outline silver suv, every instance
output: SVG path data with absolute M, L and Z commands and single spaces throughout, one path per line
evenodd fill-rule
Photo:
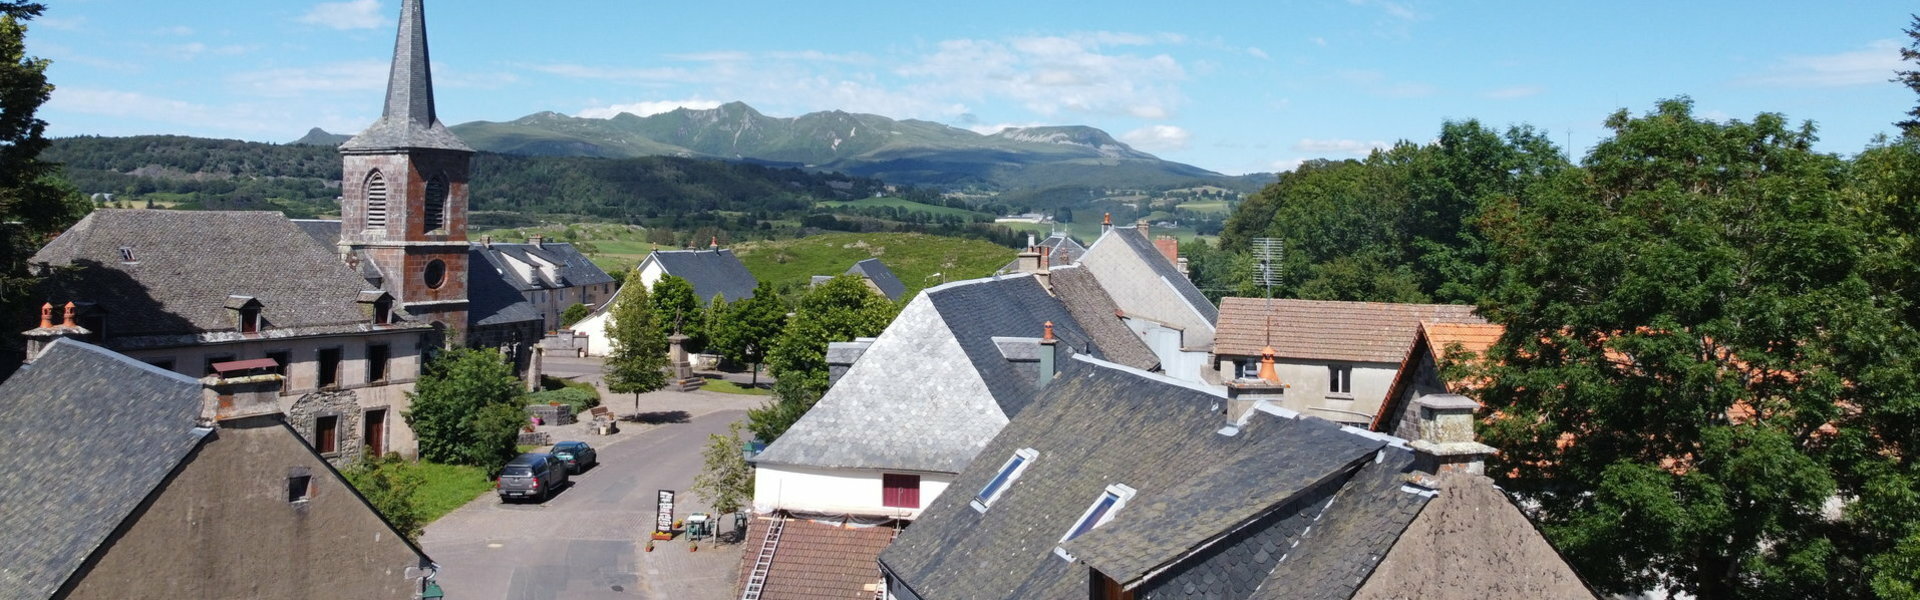
M 524 453 L 507 463 L 496 482 L 496 488 L 500 498 L 504 501 L 530 498 L 542 502 L 550 498 L 557 488 L 568 483 L 567 469 L 561 461 L 547 453 Z

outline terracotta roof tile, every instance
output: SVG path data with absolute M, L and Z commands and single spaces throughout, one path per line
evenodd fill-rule
M 836 523 L 794 519 L 787 522 L 780 539 L 762 596 L 763 600 L 872 599 L 875 593 L 866 586 L 880 584 L 881 578 L 876 556 L 893 540 L 895 529 L 891 526 L 846 526 Z M 742 565 L 735 592 L 744 591 L 771 520 L 755 519 L 750 524 L 743 544 Z
M 1446 323 L 1424 322 L 1420 325 L 1425 329 L 1430 343 L 1430 350 L 1437 364 L 1442 363 L 1449 348 L 1458 343 L 1462 350 L 1476 356 L 1483 356 L 1504 332 L 1504 326 L 1496 324 L 1482 323 Z
M 1397 363 L 1405 359 L 1421 322 L 1483 324 L 1486 320 L 1474 314 L 1474 307 L 1462 305 L 1407 304 L 1276 299 L 1271 301 L 1271 344 L 1281 358 Z M 1255 356 L 1267 345 L 1268 301 L 1263 298 L 1223 298 L 1215 341 L 1215 354 L 1231 356 Z

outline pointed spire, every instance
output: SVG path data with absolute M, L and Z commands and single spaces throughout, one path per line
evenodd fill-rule
M 435 105 L 424 11 L 422 0 L 403 0 L 384 110 L 381 119 L 342 146 L 342 150 L 379 150 L 421 148 L 472 151 L 470 147 L 449 131 L 438 119 Z

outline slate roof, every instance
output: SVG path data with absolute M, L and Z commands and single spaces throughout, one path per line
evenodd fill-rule
M 497 243 L 476 245 L 503 275 L 508 282 L 521 292 L 612 283 L 614 279 L 576 249 L 572 243 L 544 242 L 540 245 Z M 519 270 L 508 267 L 506 260 L 514 260 L 531 267 L 524 277 Z M 554 268 L 541 268 L 550 263 Z
M 262 335 L 353 332 L 372 329 L 370 313 L 357 300 L 370 284 L 280 213 L 253 211 L 175 211 L 100 209 L 88 215 L 29 259 L 34 264 L 84 267 L 70 270 L 56 268 L 41 289 L 49 302 L 96 302 L 107 314 L 107 343 L 113 347 L 142 343 L 141 337 L 165 338 L 175 345 L 235 332 L 235 314 L 225 306 L 230 296 L 252 296 L 264 304 L 263 315 L 270 329 Z M 125 263 L 123 248 L 135 259 Z
M 1475 307 L 1463 305 L 1412 304 L 1275 299 L 1271 301 L 1272 345 L 1280 358 L 1386 363 L 1401 363 L 1408 355 L 1421 322 L 1482 324 L 1487 322 L 1474 313 Z M 1267 341 L 1268 306 L 1266 298 L 1223 298 L 1213 351 L 1219 355 L 1258 356 Z
M 1138 336 L 1119 318 L 1119 308 L 1090 272 L 1081 267 L 1071 266 L 1051 269 L 1050 280 L 1055 296 L 1061 300 L 1077 322 L 1086 329 L 1107 360 L 1124 365 L 1145 370 L 1159 369 L 1159 359 Z
M 298 219 L 290 219 L 300 230 L 311 238 L 323 248 L 331 252 L 338 252 L 338 244 L 341 238 L 342 221 L 338 220 Z
M 1058 362 L 1077 352 L 1101 355 L 1101 350 L 1059 301 L 1046 293 L 1032 276 L 1025 274 L 952 283 L 932 288 L 915 298 L 812 409 L 755 459 L 762 465 L 784 464 L 834 468 L 896 469 L 958 473 L 1012 416 L 1020 413 L 1035 393 L 1038 363 L 1009 360 L 1001 345 L 1040 337 L 1045 322 L 1054 321 Z
M 791 519 L 785 524 L 760 599 L 765 600 L 845 600 L 874 597 L 874 593 L 866 588 L 882 581 L 875 559 L 894 537 L 895 527 L 890 525 L 861 526 L 802 519 Z M 735 588 L 736 597 L 744 590 L 771 520 L 753 519 L 741 547 L 755 550 L 742 553 L 741 566 Z
M 641 265 L 643 270 L 646 262 L 659 262 L 667 273 L 688 280 L 702 304 L 708 303 L 716 295 L 723 295 L 728 302 L 735 302 L 751 297 L 758 282 L 734 254 L 731 249 L 653 251 Z
M 479 246 L 469 247 L 468 272 L 468 320 L 470 326 L 485 326 L 532 321 L 544 322 L 544 318 L 534 306 L 526 301 L 524 296 L 514 283 L 516 279 L 508 270 L 495 265 L 491 256 Z
M 438 119 L 434 99 L 425 18 L 421 0 L 403 0 L 384 111 L 382 118 L 340 147 L 344 151 L 373 151 L 403 149 L 435 149 L 468 152 L 474 151 L 456 136 Z
M 0 529 L 12 533 L 0 548 L 0 588 L 11 598 L 49 598 L 200 443 L 209 430 L 195 430 L 201 408 L 202 386 L 196 381 L 84 343 L 60 339 L 32 364 L 22 368 L 0 387 L 0 465 L 9 482 L 0 488 Z
M 1015 419 L 880 558 L 884 570 L 922 600 L 1086 598 L 1091 569 L 1117 580 L 1143 598 L 1350 598 L 1390 563 L 1421 520 L 1451 524 L 1443 544 L 1421 554 L 1442 568 L 1476 572 L 1454 579 L 1478 587 L 1460 591 L 1501 598 L 1500 576 L 1537 563 L 1565 566 L 1525 520 L 1486 519 L 1474 511 L 1517 510 L 1487 484 L 1471 493 L 1429 489 L 1411 483 L 1414 456 L 1401 441 L 1262 404 L 1232 428 L 1223 416 L 1225 400 L 1208 389 L 1079 356 Z M 1113 483 L 1135 488 L 1135 497 L 1113 512 L 1111 521 L 1073 540 L 1058 541 Z M 969 505 L 1007 458 L 1028 447 L 1039 453 L 984 512 Z M 1536 539 L 1545 556 L 1509 556 L 1508 546 L 1485 548 L 1461 558 L 1445 556 L 1455 545 L 1482 544 L 1483 535 L 1508 540 Z M 1408 561 L 1394 580 L 1408 585 L 1434 565 Z M 1459 493 L 1466 507 L 1429 514 L 1435 497 Z M 1381 598 L 1426 598 L 1394 590 Z M 1537 594 L 1531 597 L 1592 597 L 1587 594 Z M 1056 546 L 1075 558 L 1071 562 L 1054 553 Z
M 1088 249 L 1065 232 L 1053 232 L 1046 238 L 1033 245 L 1049 248 L 1049 268 L 1055 268 L 1076 264 L 1086 253 Z M 1003 267 L 997 272 L 1002 274 L 1019 272 L 1020 268 L 1019 262 L 1017 258 Z
M 1134 228 L 1116 228 L 1103 235 L 1078 263 L 1092 272 L 1120 308 L 1135 316 L 1161 322 L 1183 329 L 1183 344 L 1195 348 L 1205 348 L 1213 343 L 1214 325 L 1219 315 L 1217 307 L 1161 253 L 1153 243 Z
M 906 287 L 884 263 L 879 258 L 870 258 L 857 263 L 846 272 L 849 274 L 860 275 L 872 281 L 882 294 L 892 301 L 898 301 L 905 295 Z
M 1438 495 L 1420 512 L 1353 598 L 1357 600 L 1396 600 L 1404 598 L 1427 600 L 1520 600 L 1542 598 L 1592 599 L 1596 596 L 1503 492 L 1484 476 L 1455 472 L 1437 477 Z

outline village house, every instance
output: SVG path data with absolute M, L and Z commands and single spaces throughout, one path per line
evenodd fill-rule
M 1177 256 L 1177 246 L 1170 237 L 1162 243 L 1151 240 L 1148 225 L 1143 222 L 1132 228 L 1114 228 L 1109 217 L 1102 234 L 1076 263 L 1088 270 L 1115 303 L 1128 327 L 1150 347 L 1159 360 L 1162 372 L 1183 380 L 1200 382 L 1209 368 L 1208 357 L 1213 345 L 1215 324 L 1219 317 L 1218 309 L 1187 277 Z M 1051 254 L 1043 248 L 1043 256 Z
M 634 270 L 623 285 L 638 283 L 650 291 L 659 280 L 668 275 L 682 278 L 690 283 L 700 304 L 707 305 L 717 296 L 730 303 L 751 298 L 758 282 L 730 249 L 722 249 L 714 239 L 708 249 L 698 250 L 653 251 Z M 606 356 L 612 352 L 612 344 L 606 333 L 612 328 L 611 313 L 619 298 L 617 290 L 614 295 L 587 317 L 569 327 L 576 335 L 585 337 L 586 353 L 591 356 Z
M 534 236 L 525 244 L 499 243 L 487 238 L 475 246 L 489 267 L 513 286 L 541 317 L 547 332 L 561 328 L 561 314 L 574 304 L 584 305 L 590 310 L 600 308 L 615 292 L 615 280 L 569 243 L 547 242 L 540 236 Z
M 899 302 L 905 297 L 906 287 L 888 267 L 879 258 L 870 258 L 858 262 L 842 274 L 860 277 L 868 288 L 891 302 Z M 814 287 L 831 280 L 834 276 L 813 276 L 810 282 Z
M 765 590 L 764 598 L 785 597 L 796 586 L 814 585 L 828 572 L 836 593 L 856 595 L 877 585 L 880 579 L 870 560 L 897 526 L 916 517 L 1012 416 L 1019 414 L 1057 362 L 1077 354 L 1107 355 L 1109 344 L 1133 343 L 1125 355 L 1151 362 L 1151 355 L 1109 311 L 1099 320 L 1081 321 L 1063 300 L 1052 295 L 1039 274 L 1021 274 L 938 285 L 916 296 L 878 338 L 832 345 L 827 358 L 836 379 L 818 404 L 756 457 L 754 509 L 763 516 L 749 524 L 747 554 L 755 556 L 772 536 L 771 563 L 763 570 L 750 565 L 742 573 L 742 587 Z M 810 543 L 840 548 L 836 560 L 868 562 L 850 574 L 842 565 L 817 563 L 820 553 L 797 550 Z
M 39 357 L 0 386 L 0 464 L 10 482 L 0 490 L 0 528 L 12 533 L 0 548 L 0 587 L 8 598 L 220 598 L 293 599 L 323 597 L 407 600 L 425 589 L 433 561 L 384 519 L 283 416 L 276 400 L 281 377 L 265 367 L 247 374 L 199 380 L 69 338 L 48 343 Z
M 1046 238 L 1037 240 L 1032 234 L 1028 236 L 1028 247 L 1038 249 L 1048 257 L 1050 267 L 1062 267 L 1074 264 L 1086 254 L 1086 247 L 1061 230 L 1050 233 Z M 1000 269 L 996 274 L 1007 274 L 1023 271 L 1020 261 L 1016 259 Z
M 1237 383 L 1227 392 L 1076 355 L 1037 396 L 879 557 L 887 597 L 901 600 L 1211 598 L 1230 599 L 1473 599 L 1596 598 L 1512 502 L 1480 472 L 1491 449 L 1471 439 L 1472 403 L 1431 410 L 1422 417 L 1432 440 L 1414 443 L 1296 413 L 1275 403 L 1287 390 L 1270 379 Z
M 1472 365 L 1482 359 L 1504 332 L 1504 326 L 1487 323 L 1445 323 L 1421 322 L 1412 348 L 1395 378 L 1371 426 L 1373 430 L 1412 440 L 1420 439 L 1419 422 L 1420 399 L 1431 396 L 1468 394 L 1478 384 L 1473 378 L 1447 377 L 1444 368 L 1457 362 Z
M 1359 427 L 1370 427 L 1410 353 L 1421 322 L 1485 324 L 1470 305 L 1376 303 L 1228 297 L 1222 300 L 1213 351 L 1220 380 L 1255 377 L 1263 349 L 1272 347 L 1278 360 L 1278 377 L 1289 389 L 1285 408 Z
M 333 248 L 337 258 L 356 270 L 368 285 L 387 291 L 413 320 L 430 324 L 447 344 L 500 350 L 524 380 L 537 381 L 539 368 L 535 345 L 548 328 L 539 309 L 527 301 L 512 269 L 494 266 L 494 259 L 468 241 L 469 182 L 473 150 L 443 125 L 436 112 L 423 9 L 418 1 L 404 1 L 382 118 L 340 147 L 343 159 L 341 221 L 301 221 L 300 226 L 316 243 Z
M 278 213 L 99 209 L 89 215 L 28 259 L 35 273 L 45 278 L 38 291 L 45 302 L 39 327 L 23 334 L 29 340 L 28 362 L 33 362 L 46 344 L 63 337 L 94 343 L 165 370 L 200 378 L 235 369 L 267 368 L 283 378 L 275 394 L 291 425 L 336 464 L 347 464 L 362 456 L 391 452 L 412 455 L 418 442 L 402 417 L 433 329 L 406 317 L 391 294 L 370 285 L 331 254 L 311 243 L 293 223 Z

